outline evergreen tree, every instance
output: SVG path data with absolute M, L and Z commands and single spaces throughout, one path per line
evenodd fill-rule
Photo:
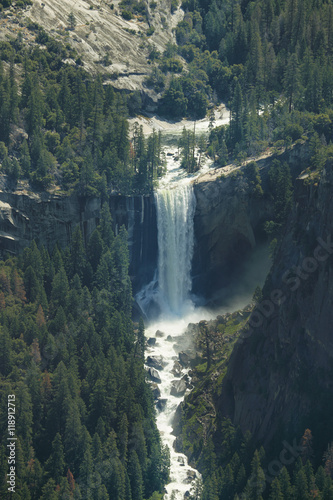
M 129 459 L 128 472 L 131 486 L 132 500 L 143 500 L 143 484 L 142 473 L 139 460 L 136 451 L 132 450 L 130 454 Z
M 61 478 L 64 474 L 65 470 L 64 449 L 63 447 L 61 435 L 57 433 L 52 443 L 52 451 L 50 456 L 46 463 L 46 468 L 50 477 L 55 480 L 58 485 Z

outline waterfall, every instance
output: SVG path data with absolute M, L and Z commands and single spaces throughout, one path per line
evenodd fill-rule
M 148 379 L 155 383 L 155 398 L 157 413 L 156 421 L 163 443 L 167 445 L 170 451 L 170 481 L 166 486 L 165 500 L 184 500 L 194 489 L 196 480 L 200 478 L 200 474 L 188 464 L 186 456 L 174 449 L 173 421 L 177 407 L 191 389 L 189 372 L 190 366 L 181 364 L 178 354 L 182 351 L 190 352 L 194 349 L 193 338 L 186 334 L 187 324 L 197 319 L 190 297 L 192 285 L 191 272 L 194 243 L 194 217 L 196 202 L 192 180 L 176 162 L 172 161 L 167 174 L 154 194 L 156 211 L 158 258 L 154 279 L 136 295 L 136 301 L 145 316 L 146 322 L 146 367 Z
M 147 319 L 151 319 L 161 314 L 178 316 L 185 313 L 186 307 L 191 304 L 189 296 L 192 287 L 191 270 L 194 242 L 194 216 L 196 201 L 192 184 L 179 184 L 169 189 L 159 189 L 154 193 L 156 209 L 158 241 L 158 263 L 154 279 L 136 295 L 136 301 Z
M 191 290 L 191 265 L 193 253 L 194 237 L 193 221 L 196 201 L 193 190 L 193 186 L 188 184 L 171 189 L 160 189 L 155 192 L 157 215 L 158 243 L 158 281 L 162 310 L 177 314 L 181 313 Z

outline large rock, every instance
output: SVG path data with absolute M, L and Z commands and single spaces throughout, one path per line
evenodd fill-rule
M 155 335 L 157 338 L 161 338 L 165 336 L 165 333 L 159 330 L 157 330 L 155 334 Z
M 182 379 L 180 380 L 176 380 L 172 381 L 171 390 L 171 395 L 175 396 L 176 397 L 182 397 L 185 393 L 187 387 L 186 382 Z
M 189 484 L 193 482 L 196 479 L 197 475 L 196 477 L 196 472 L 193 470 L 188 470 L 187 473 L 187 478 L 185 479 L 185 483 Z
M 163 398 L 160 398 L 157 402 L 156 406 L 159 411 L 164 411 L 165 408 L 167 403 L 167 399 Z
M 230 175 L 227 167 L 209 171 L 198 178 L 194 184 L 194 188 L 196 199 L 196 210 L 194 220 L 195 242 L 194 253 L 192 262 L 193 286 L 193 292 L 205 297 L 212 297 L 223 287 L 227 287 L 242 270 L 240 269 L 243 262 L 250 256 L 258 241 L 264 237 L 263 228 L 264 222 L 272 217 L 274 207 L 271 199 L 267 196 L 257 197 L 253 195 L 253 190 L 248 182 L 246 174 L 246 166 Z M 307 163 L 308 149 L 306 145 L 298 145 L 287 152 L 278 159 L 285 161 L 290 165 L 292 177 L 296 178 Z M 274 156 L 257 161 L 264 189 L 268 183 L 268 171 Z
M 152 392 L 155 400 L 156 400 L 161 397 L 161 392 L 157 384 L 158 383 L 152 382 L 154 383 L 151 383 Z
M 172 369 L 171 372 L 175 377 L 181 377 L 182 373 L 183 366 L 182 368 L 181 364 L 177 361 L 175 361 Z
M 163 357 L 161 356 L 148 356 L 146 362 L 147 365 L 156 369 L 157 370 L 163 370 L 163 369 L 167 364 L 163 359 Z
M 196 365 L 195 364 L 195 362 L 197 358 L 197 353 L 189 350 L 187 351 L 181 351 L 179 354 L 179 361 L 181 365 L 185 368 Z
M 18 254 L 34 240 L 52 252 L 55 243 L 63 249 L 71 244 L 71 238 L 77 226 L 81 229 L 83 239 L 86 243 L 100 222 L 101 199 L 96 197 L 52 194 L 45 192 L 27 192 L 28 186 L 19 181 L 15 192 L 12 192 L 4 175 L 0 176 L 0 257 L 7 253 Z M 124 225 L 128 231 L 128 243 L 130 258 L 130 271 L 134 293 L 153 278 L 157 261 L 157 238 L 156 211 L 153 196 L 135 196 L 111 195 L 109 199 L 110 210 L 115 228 Z M 135 311 L 138 318 L 142 315 L 142 311 Z
M 150 346 L 155 346 L 156 344 L 156 338 L 149 338 L 147 341 L 147 345 Z
M 152 381 L 157 383 L 161 383 L 161 379 L 159 373 L 156 369 L 152 367 L 148 367 L 147 371 L 148 371 L 149 376 Z

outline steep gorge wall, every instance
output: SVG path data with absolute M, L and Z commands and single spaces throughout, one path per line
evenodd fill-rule
M 193 292 L 209 301 L 221 287 L 226 287 L 242 273 L 243 263 L 251 254 L 253 250 L 265 237 L 263 229 L 264 222 L 272 217 L 273 206 L 270 196 L 255 197 L 252 193 L 245 175 L 240 172 L 236 175 L 222 176 L 223 169 L 210 170 L 210 180 L 205 176 L 197 180 L 194 185 L 196 200 L 196 208 L 194 221 L 195 245 L 192 266 Z M 46 193 L 31 193 L 27 194 L 22 191 L 10 192 L 2 178 L 0 194 L 0 256 L 7 252 L 18 253 L 33 240 L 51 250 L 56 242 L 63 248 L 70 244 L 72 234 L 76 226 L 80 225 L 86 243 L 99 222 L 101 203 L 100 198 L 53 195 Z M 123 224 L 127 228 L 129 236 L 130 270 L 134 293 L 144 285 L 151 281 L 157 266 L 157 230 L 155 201 L 154 196 L 131 196 L 111 195 L 109 203 L 116 233 Z M 292 168 L 294 179 L 304 166 L 304 148 L 295 148 L 279 159 L 288 161 Z M 267 174 L 271 158 L 258 162 L 264 190 L 267 186 Z
M 250 322 L 251 329 L 244 332 L 232 355 L 227 374 L 223 382 L 221 394 L 216 398 L 219 418 L 227 416 L 244 431 L 249 430 L 264 444 L 270 444 L 274 436 L 298 438 L 308 426 L 318 442 L 325 446 L 331 438 L 330 425 L 333 415 L 332 397 L 333 393 L 333 349 L 332 334 L 333 312 L 333 201 L 332 197 L 333 171 L 331 162 L 326 168 L 319 183 L 307 185 L 303 178 L 296 182 L 294 210 L 291 214 L 263 292 L 265 302 L 260 303 Z
M 197 202 L 195 216 L 195 244 L 192 273 L 193 277 L 193 293 L 204 295 L 209 301 L 222 287 L 226 287 L 242 275 L 246 261 L 256 247 L 267 240 L 264 228 L 264 222 L 273 218 L 273 202 L 269 193 L 268 180 L 268 171 L 275 156 L 270 156 L 257 161 L 261 179 L 264 195 L 260 197 L 254 195 L 246 175 L 246 166 L 226 176 L 222 167 L 208 174 L 198 178 L 194 185 L 195 193 Z M 307 144 L 299 144 L 277 157 L 279 161 L 288 163 L 294 183 L 301 170 L 307 167 L 309 156 Z
M 263 237 L 263 223 L 272 215 L 272 202 L 268 197 L 256 198 L 251 195 L 248 184 L 245 179 L 239 176 L 222 178 L 209 182 L 200 182 L 195 185 L 195 193 L 197 202 L 195 217 L 195 236 L 196 240 L 193 261 L 193 293 L 199 293 L 209 298 L 223 286 L 228 285 L 243 262 Z

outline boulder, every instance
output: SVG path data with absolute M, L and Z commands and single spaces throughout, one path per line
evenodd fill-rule
M 163 370 L 163 369 L 167 364 L 163 359 L 163 357 L 161 356 L 148 356 L 146 362 L 147 365 L 156 369 L 157 370 Z
M 171 391 L 171 395 L 175 396 L 176 397 L 182 397 L 185 393 L 187 386 L 186 387 L 186 382 L 182 379 L 180 380 L 176 380 L 172 381 Z
M 152 381 L 157 383 L 161 383 L 161 379 L 159 375 L 159 373 L 156 369 L 152 367 L 148 367 L 148 371 L 147 369 L 150 378 Z
M 155 346 L 156 344 L 156 338 L 149 338 L 147 341 L 147 345 L 150 346 Z
M 183 451 L 183 441 L 181 436 L 177 436 L 173 444 L 174 450 L 178 453 L 182 453 Z
M 179 456 L 177 459 L 177 463 L 178 462 L 180 466 L 185 466 L 185 461 L 183 456 Z
M 158 400 L 156 404 L 156 408 L 160 411 L 162 412 L 165 408 L 167 403 L 167 399 L 161 398 L 159 399 Z
M 153 394 L 155 400 L 157 400 L 161 395 L 160 389 L 159 388 L 157 384 L 158 383 L 153 382 L 152 384 L 151 382 L 151 387 Z
M 185 383 L 187 388 L 189 389 L 193 389 L 193 385 L 191 384 L 191 380 L 188 374 L 185 374 L 182 378 L 181 380 Z
M 172 369 L 171 372 L 175 377 L 181 377 L 183 367 L 182 366 L 179 362 L 180 361 L 175 361 Z
M 165 335 L 165 333 L 159 330 L 157 330 L 155 334 L 155 337 L 160 338 L 164 337 Z
M 168 342 L 173 342 L 174 339 L 173 338 L 171 335 L 168 335 L 166 339 Z
M 193 364 L 197 357 L 196 353 L 194 352 L 186 351 L 188 352 L 182 351 L 180 351 L 178 357 L 179 355 L 179 361 L 182 366 L 186 368 Z
M 196 477 L 196 472 L 193 470 L 188 470 L 187 473 L 187 477 L 184 482 L 188 484 L 192 482 L 196 479 L 197 475 Z

